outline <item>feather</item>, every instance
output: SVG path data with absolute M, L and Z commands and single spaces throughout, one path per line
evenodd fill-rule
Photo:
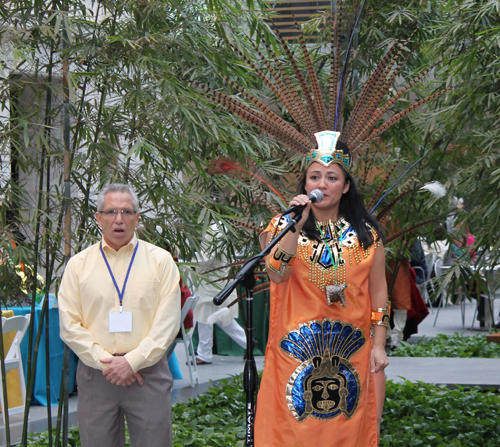
M 298 121 L 301 127 L 308 136 L 312 143 L 316 142 L 314 138 L 315 128 L 312 119 L 297 91 L 276 55 L 271 49 L 265 39 L 261 38 L 261 42 L 266 48 L 269 54 L 274 61 L 282 77 L 282 79 L 274 72 L 277 77 L 273 76 L 276 82 L 281 83 L 285 88 L 288 94 L 289 100 L 292 106 L 296 109 L 299 119 Z
M 337 6 L 336 0 L 333 5 L 335 10 L 332 11 L 331 28 L 331 51 L 330 55 L 331 59 L 330 64 L 329 100 L 329 129 L 335 129 L 337 96 L 340 54 L 340 43 L 342 19 L 342 9 Z
M 301 141 L 303 145 L 309 144 L 309 141 L 299 132 L 292 126 L 287 122 L 266 106 L 263 102 L 259 100 L 254 96 L 245 91 L 244 89 L 231 80 L 225 76 L 223 76 L 224 80 L 230 85 L 247 98 L 254 106 L 258 107 L 261 112 L 268 118 L 269 118 L 268 122 L 292 134 L 297 140 Z
M 394 116 L 380 127 L 379 129 L 371 133 L 371 134 L 368 138 L 357 145 L 351 152 L 355 152 L 362 146 L 366 145 L 370 143 L 389 128 L 396 123 L 422 105 L 436 98 L 453 89 L 458 87 L 463 84 L 458 84 L 444 89 L 421 100 L 399 113 Z
M 364 169 L 364 173 L 361 179 L 360 184 L 360 190 L 362 189 L 366 182 L 371 169 L 375 159 L 375 155 L 371 157 L 370 156 L 369 162 L 365 165 Z
M 394 163 L 394 164 L 387 174 L 377 189 L 370 202 L 367 207 L 368 209 L 372 208 L 373 205 L 377 199 L 378 199 L 379 195 L 383 189 L 399 162 L 399 160 Z
M 227 218 L 226 220 L 230 222 L 235 225 L 248 229 L 252 230 L 258 233 L 262 232 L 262 228 L 257 227 L 249 224 L 247 223 L 241 222 L 233 219 Z
M 259 77 L 271 90 L 276 97 L 287 109 L 291 115 L 296 121 L 300 123 L 300 122 L 294 112 L 294 108 L 289 100 L 288 95 L 284 93 L 272 83 L 269 79 L 248 57 L 232 44 L 228 42 L 231 47 L 250 67 Z M 267 61 L 259 50 L 254 47 L 263 60 L 267 67 L 270 72 L 273 79 L 280 78 L 277 74 Z M 286 89 L 283 83 L 281 87 Z
M 393 55 L 397 47 L 397 43 L 395 43 L 380 62 L 366 83 L 355 105 L 347 123 L 343 135 L 343 137 L 347 142 L 351 134 L 358 124 L 368 104 L 372 101 L 372 97 L 379 88 L 383 81 L 387 67 L 393 62 Z
M 386 238 L 386 245 L 391 242 L 401 237 L 406 234 L 410 233 L 423 226 L 427 225 L 427 224 L 440 221 L 446 217 L 447 216 L 443 216 L 431 219 L 416 224 L 409 228 L 395 233 L 391 235 Z
M 297 63 L 290 50 L 286 42 L 283 38 L 280 32 L 276 26 L 275 31 L 279 39 L 287 57 L 294 71 L 296 77 L 299 82 L 300 87 L 303 95 L 307 104 L 313 122 L 315 127 L 314 129 L 316 133 L 317 132 L 324 130 L 321 126 L 320 120 L 317 112 L 315 104 L 311 96 L 310 90 L 304 77 L 298 67 Z
M 377 217 L 377 219 L 383 220 L 392 210 L 397 203 L 405 196 L 409 193 L 414 191 L 413 190 L 409 190 L 409 187 L 411 183 L 415 180 L 418 175 L 419 171 L 417 170 L 407 182 L 400 192 L 398 196 L 387 206 L 381 211 Z
M 380 211 L 378 215 L 376 216 L 377 220 L 381 221 L 385 219 L 399 201 L 413 191 L 411 190 L 403 190 L 402 192 Z
M 370 212 L 371 215 L 380 203 L 392 190 L 401 179 L 427 155 L 427 153 L 426 153 L 421 157 L 414 163 L 402 174 L 399 177 L 384 194 L 374 207 L 372 209 Z
M 305 109 L 301 101 L 297 103 L 297 96 L 293 94 L 295 89 L 291 86 L 292 91 L 289 88 L 281 78 L 278 73 L 269 62 L 269 58 L 264 56 L 255 43 L 250 40 L 250 43 L 254 50 L 268 70 L 272 78 L 276 84 L 276 86 L 273 85 L 261 71 L 262 76 L 259 75 L 270 87 L 277 98 L 286 108 L 295 121 L 300 125 L 302 133 L 312 142 L 315 142 L 314 135 L 310 121 L 308 121 L 308 115 L 304 116 Z M 261 39 L 269 54 L 271 54 L 279 69 L 281 64 L 264 39 Z M 240 51 L 239 54 L 248 59 Z
M 353 134 L 357 134 L 359 128 L 367 117 L 370 117 L 374 113 L 380 102 L 387 92 L 394 79 L 400 71 L 406 61 L 412 53 L 409 54 L 396 68 L 390 76 L 389 75 L 392 69 L 398 60 L 403 50 L 412 38 L 416 31 L 414 31 L 409 38 L 402 42 L 396 42 L 389 50 L 367 81 L 361 95 L 357 101 L 346 126 L 345 136 L 343 141 L 348 142 Z
M 281 129 L 269 121 L 267 117 L 263 113 L 250 109 L 247 105 L 209 87 L 194 80 L 193 84 L 214 96 L 206 95 L 207 99 L 224 107 L 242 119 L 264 131 L 298 152 L 307 153 L 313 145 L 302 135 L 298 141 L 290 136 L 294 127 L 287 123 L 286 129 Z M 304 145 L 305 142 L 309 143 L 309 147 Z
M 435 182 L 430 182 L 421 187 L 420 190 L 426 190 L 428 191 L 436 197 L 441 198 L 445 196 L 447 191 L 445 187 L 438 181 L 433 181 Z
M 308 72 L 310 82 L 314 97 L 314 105 L 319 119 L 321 131 L 327 128 L 326 110 L 320 88 L 319 81 L 313 66 L 311 58 L 306 46 L 302 30 L 295 19 L 295 25 L 299 31 L 299 40 L 306 64 Z
M 380 109 L 376 111 L 370 119 L 367 115 L 364 124 L 361 130 L 359 130 L 356 137 L 351 141 L 351 145 L 354 146 L 360 141 L 367 137 L 371 129 L 376 123 L 383 115 L 385 113 L 409 90 L 435 67 L 438 63 L 425 70 L 421 73 L 403 88 L 380 108 Z
M 260 197 L 260 201 L 266 206 L 266 208 L 270 211 L 275 215 L 276 215 L 280 214 L 280 210 L 279 210 L 268 202 L 264 197 Z M 284 197 L 280 196 L 283 200 L 285 200 Z
M 208 167 L 208 172 L 213 175 L 218 174 L 233 174 L 238 171 L 248 174 L 263 183 L 274 192 L 282 199 L 284 200 L 284 197 L 267 181 L 258 175 L 240 166 L 236 163 L 230 160 L 224 159 L 219 159 L 213 161 Z
M 259 68 L 245 55 L 233 45 L 229 43 L 229 44 L 263 81 L 271 90 L 276 97 L 287 109 L 291 115 L 300 125 L 301 121 L 300 117 L 295 113 L 295 109 L 290 100 L 288 91 L 286 87 L 282 82 L 277 73 L 257 47 L 251 42 L 254 49 L 263 61 L 279 88 L 277 88 Z
M 357 26 L 359 22 L 362 12 L 366 3 L 366 0 L 363 0 L 362 4 L 357 15 L 355 22 L 350 33 L 350 36 L 348 46 L 345 57 L 343 71 L 340 81 L 340 84 L 338 89 L 337 100 L 335 115 L 335 126 L 334 130 L 341 129 L 341 124 L 343 99 L 345 92 L 347 81 L 347 74 L 353 41 L 354 37 L 357 32 Z
M 392 69 L 392 65 L 387 68 L 387 77 L 382 79 L 382 85 L 377 86 L 378 90 L 371 93 L 369 101 L 367 99 L 365 106 L 358 112 L 359 114 L 356 125 L 352 128 L 352 136 L 346 137 L 346 144 L 353 146 L 365 136 L 363 129 L 368 128 L 368 131 L 375 125 L 378 120 L 380 120 L 387 109 L 385 105 L 378 110 L 378 106 L 388 92 L 394 80 L 401 70 L 404 65 L 413 53 L 413 49 L 396 67 L 391 73 L 388 72 Z M 391 63 L 395 64 L 401 52 L 398 52 Z M 366 125 L 367 122 L 373 122 L 371 126 Z M 400 95 L 394 102 L 399 99 Z

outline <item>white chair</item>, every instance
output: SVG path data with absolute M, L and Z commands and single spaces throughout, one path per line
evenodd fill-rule
M 19 378 L 23 405 L 8 409 L 9 415 L 13 415 L 23 413 L 25 408 L 24 404 L 26 396 L 26 386 L 24 376 L 20 347 L 23 338 L 29 326 L 31 315 L 29 314 L 24 316 L 16 316 L 8 318 L 2 318 L 2 331 L 5 337 L 7 333 L 15 331 L 16 333 L 9 349 L 5 356 L 5 362 L 4 360 L 6 375 L 9 371 L 17 369 Z M 6 407 L 3 396 L 3 392 L 0 391 L 0 401 L 5 423 L 6 413 Z M 0 370 L 0 381 L 1 379 L 1 368 Z
M 194 387 L 195 380 L 199 384 L 198 372 L 197 369 L 195 352 L 192 340 L 192 336 L 195 328 L 196 322 L 189 332 L 185 331 L 183 322 L 189 311 L 194 309 L 199 299 L 199 295 L 195 295 L 188 297 L 183 306 L 181 312 L 181 326 L 180 335 L 177 336 L 169 347 L 166 352 L 167 359 L 169 360 L 178 342 L 184 344 L 191 383 L 191 387 Z

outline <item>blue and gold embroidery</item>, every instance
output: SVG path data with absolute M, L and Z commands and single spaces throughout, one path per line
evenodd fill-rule
M 357 235 L 353 228 L 343 217 L 336 222 L 329 220 L 325 222 L 317 222 L 324 236 L 324 240 L 316 241 L 310 240 L 305 233 L 302 233 L 298 241 L 298 257 L 305 260 L 309 266 L 309 280 L 324 291 L 327 286 L 335 284 L 346 284 L 346 261 L 342 256 L 344 251 L 347 249 L 349 253 L 349 259 L 352 259 L 351 251 L 356 250 L 360 246 L 357 242 Z
M 298 241 L 297 257 L 306 261 L 309 267 L 309 280 L 323 291 L 330 285 L 337 284 L 346 284 L 349 290 L 349 284 L 346 280 L 346 264 L 359 264 L 369 257 L 370 251 L 380 245 L 380 240 L 365 250 L 359 245 L 357 234 L 349 222 L 342 217 L 335 221 L 317 222 L 325 235 L 325 241 L 317 241 L 309 239 L 306 233 L 301 231 Z M 276 234 L 280 233 L 290 221 L 289 215 L 274 219 L 273 224 Z M 374 240 L 378 240 L 374 230 L 370 228 L 374 236 Z M 343 251 L 347 251 L 346 259 L 343 258 Z M 326 247 L 327 243 L 331 250 Z
M 286 388 L 286 398 L 289 409 L 298 422 L 303 422 L 310 416 L 320 420 L 327 420 L 335 418 L 342 414 L 349 420 L 355 413 L 358 406 L 362 388 L 359 375 L 349 360 L 366 344 L 366 337 L 361 329 L 357 328 L 350 323 L 327 318 L 321 321 L 317 320 L 299 325 L 297 329 L 290 332 L 280 340 L 280 347 L 283 352 L 297 360 L 301 363 L 291 375 Z

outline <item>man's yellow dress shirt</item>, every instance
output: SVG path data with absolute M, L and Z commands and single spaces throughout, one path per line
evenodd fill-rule
M 136 243 L 140 243 L 130 272 L 123 299 L 123 312 L 132 311 L 132 332 L 109 333 L 109 312 L 119 312 L 119 297 L 100 250 L 100 243 L 95 244 L 72 257 L 68 263 L 62 281 L 58 296 L 61 338 L 87 366 L 102 370 L 105 366 L 100 360 L 116 354 L 126 353 L 125 357 L 135 372 L 152 365 L 159 361 L 179 331 L 180 326 L 181 306 L 179 282 L 180 278 L 178 270 L 171 256 L 167 251 L 141 240 L 134 235 L 130 243 L 116 252 L 102 239 L 102 246 L 118 286 L 121 292 Z

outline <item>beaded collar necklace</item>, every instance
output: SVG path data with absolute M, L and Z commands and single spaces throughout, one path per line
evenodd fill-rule
M 338 271 L 341 261 L 343 242 L 343 226 L 341 220 L 337 222 L 331 222 L 334 224 L 330 227 L 330 231 L 332 231 L 331 227 L 333 227 L 334 231 L 330 238 L 337 241 L 338 237 L 337 232 L 337 223 L 339 224 L 340 242 L 340 251 L 337 261 L 334 257 L 330 246 L 327 241 L 326 237 L 318 221 L 314 218 L 317 227 L 323 241 L 329 253 L 335 271 L 334 278 L 334 285 L 327 285 L 325 289 L 328 306 L 331 306 L 331 302 L 341 302 L 342 306 L 346 308 L 346 303 L 344 291 L 348 284 L 338 284 Z

